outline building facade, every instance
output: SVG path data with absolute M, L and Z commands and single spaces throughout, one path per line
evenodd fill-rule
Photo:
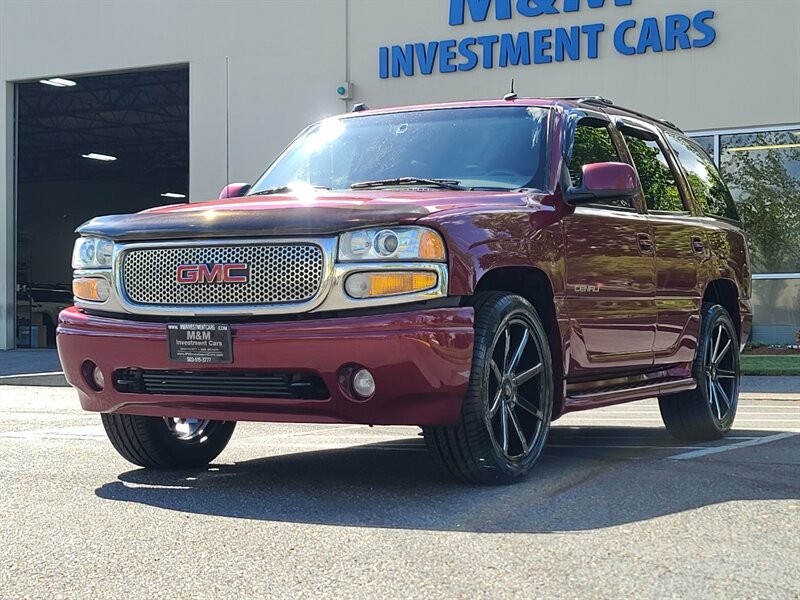
M 17 298 L 20 285 L 18 215 L 23 208 L 18 197 L 19 97 L 21 86 L 54 78 L 73 78 L 180 66 L 188 68 L 188 195 L 191 202 L 214 198 L 227 181 L 252 181 L 306 123 L 351 109 L 356 102 L 378 107 L 452 100 L 502 97 L 513 82 L 519 96 L 602 96 L 629 107 L 669 119 L 699 139 L 724 172 L 750 231 L 756 274 L 756 341 L 790 344 L 800 327 L 800 5 L 796 0 L 318 0 L 198 0 L 193 2 L 134 0 L 124 2 L 3 0 L 0 4 L 0 328 L 0 349 L 20 345 Z M 50 260 L 68 262 L 70 257 L 54 252 Z M 103 197 L 90 199 L 102 211 Z

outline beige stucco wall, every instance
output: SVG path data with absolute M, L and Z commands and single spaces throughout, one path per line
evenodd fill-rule
M 511 77 L 516 79 L 516 91 L 522 96 L 601 95 L 623 105 L 672 120 L 688 131 L 798 122 L 800 111 L 800 5 L 797 0 L 634 0 L 630 7 L 615 7 L 611 0 L 601 9 L 584 8 L 578 12 L 535 17 L 514 16 L 511 20 L 497 21 L 491 13 L 485 22 L 448 26 L 448 0 L 409 0 L 391 3 L 371 0 L 352 0 L 351 46 L 361 50 L 352 52 L 351 69 L 362 100 L 380 106 L 393 103 L 468 98 L 499 97 L 508 90 Z M 608 25 L 601 36 L 598 59 L 502 68 L 384 80 L 377 78 L 377 46 L 397 44 L 587 24 L 600 22 Z M 712 23 L 717 32 L 716 42 L 706 48 L 622 57 L 613 47 L 613 28 L 624 20 L 656 16 L 662 22 L 665 15 L 680 13 L 692 16 L 706 9 L 716 12 Z M 374 25 L 382 22 L 392 23 L 390 28 Z M 635 41 L 636 34 L 628 35 L 629 41 Z
M 604 95 L 626 105 L 669 118 L 689 130 L 800 123 L 800 3 L 795 0 L 634 0 L 631 7 L 617 7 L 609 0 L 604 8 L 536 18 L 518 16 L 499 22 L 491 15 L 485 22 L 448 25 L 449 0 L 268 0 L 124 1 L 0 0 L 0 299 L 0 349 L 13 343 L 13 176 L 13 84 L 8 82 L 189 63 L 190 73 L 190 193 L 194 200 L 212 197 L 225 182 L 226 96 L 225 57 L 230 59 L 230 179 L 251 181 L 304 124 L 350 107 L 336 96 L 336 87 L 347 78 L 354 83 L 355 100 L 374 107 L 432 101 L 502 96 L 513 76 L 520 95 Z M 597 59 L 580 61 L 387 79 L 378 78 L 379 46 L 594 23 L 606 22 Z M 708 48 L 626 57 L 614 52 L 611 29 L 622 20 L 679 13 L 693 15 L 708 8 L 715 11 L 716 42 Z

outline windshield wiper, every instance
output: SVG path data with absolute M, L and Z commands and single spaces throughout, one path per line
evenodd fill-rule
M 287 186 L 277 186 L 275 187 L 267 188 L 252 193 L 247 195 L 267 195 L 285 193 L 290 192 L 291 188 Z
M 422 185 L 444 189 L 455 190 L 463 190 L 467 189 L 459 185 L 460 181 L 443 179 L 434 179 L 408 176 L 404 177 L 359 182 L 351 184 L 350 189 L 363 189 L 388 186 Z
M 247 194 L 250 196 L 267 195 L 288 193 L 290 192 L 297 191 L 298 188 L 289 186 L 277 186 L 268 188 Z M 316 185 L 311 186 L 307 186 L 317 190 L 329 190 L 332 189 L 326 186 Z

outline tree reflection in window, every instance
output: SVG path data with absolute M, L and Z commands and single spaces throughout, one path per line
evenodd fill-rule
M 645 133 L 641 136 L 631 131 L 623 131 L 624 137 L 640 178 L 648 210 L 653 211 L 681 212 L 685 210 L 674 176 L 661 149 L 655 140 L 644 139 Z
M 582 119 L 578 124 L 575 134 L 572 157 L 569 164 L 569 170 L 572 186 L 580 186 L 582 182 L 582 167 L 589 164 L 605 162 L 620 162 L 620 158 L 607 127 L 604 123 L 590 119 Z M 627 208 L 634 208 L 633 198 L 615 198 L 598 200 L 592 203 Z
M 720 167 L 730 188 L 745 227 L 750 245 L 754 269 L 758 273 L 800 273 L 800 145 L 800 129 L 779 131 L 722 135 L 720 139 Z
M 690 186 L 704 214 L 711 216 L 724 217 L 733 220 L 739 220 L 731 195 L 712 161 L 699 146 L 687 139 L 668 133 L 667 137 L 681 164 L 686 172 Z

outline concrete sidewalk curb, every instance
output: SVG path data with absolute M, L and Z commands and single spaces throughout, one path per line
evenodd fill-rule
M 741 399 L 755 401 L 771 401 L 794 402 L 800 402 L 800 393 L 758 393 L 740 392 L 739 398 Z
M 32 373 L 0 376 L 0 385 L 31 386 L 54 387 L 69 387 L 63 372 L 57 371 L 58 372 L 36 373 Z

